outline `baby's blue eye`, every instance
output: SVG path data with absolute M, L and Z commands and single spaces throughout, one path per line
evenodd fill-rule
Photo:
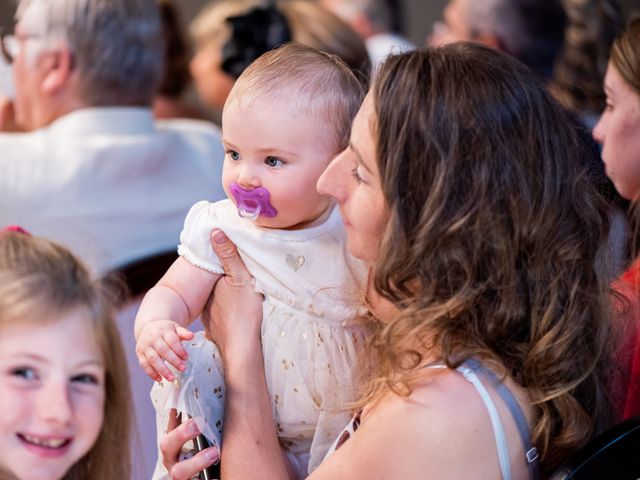
M 227 153 L 231 159 L 231 160 L 236 161 L 238 161 L 240 157 L 238 152 L 231 150 L 230 149 Z
M 278 167 L 282 166 L 283 162 L 279 158 L 272 156 L 270 156 L 265 159 L 265 164 L 271 167 L 277 168 Z
M 12 370 L 11 373 L 12 375 L 23 378 L 26 380 L 33 380 L 37 379 L 37 376 L 34 369 L 27 367 L 20 367 Z

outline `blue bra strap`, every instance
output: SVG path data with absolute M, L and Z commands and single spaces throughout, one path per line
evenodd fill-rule
M 474 359 L 468 359 L 462 364 L 475 371 L 484 374 L 491 382 L 496 391 L 503 400 L 508 408 L 517 426 L 526 454 L 527 465 L 529 469 L 531 479 L 538 480 L 540 477 L 538 454 L 536 447 L 532 445 L 530 435 L 528 423 L 524 414 L 520 406 L 511 391 L 496 376 L 493 372 Z

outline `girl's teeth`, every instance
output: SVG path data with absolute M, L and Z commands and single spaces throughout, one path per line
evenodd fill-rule
M 66 439 L 43 439 L 26 435 L 24 437 L 28 442 L 36 445 L 43 446 L 49 448 L 57 448 L 61 446 L 66 443 Z

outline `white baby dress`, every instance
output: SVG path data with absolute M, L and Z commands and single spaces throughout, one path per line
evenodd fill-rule
M 365 264 L 347 254 L 345 230 L 338 209 L 334 208 L 325 222 L 310 228 L 298 230 L 261 229 L 251 221 L 240 217 L 232 201 L 224 200 L 216 203 L 198 202 L 188 213 L 180 239 L 179 254 L 193 265 L 215 273 L 224 273 L 210 243 L 210 231 L 218 227 L 235 243 L 242 258 L 255 280 L 255 289 L 264 295 L 262 337 L 266 378 L 272 402 L 274 419 L 280 440 L 300 478 L 304 478 L 321 462 L 330 446 L 351 418 L 351 412 L 343 407 L 354 400 L 354 372 L 358 354 L 364 345 L 366 333 L 358 319 L 362 314 L 367 271 Z M 177 408 L 194 417 L 204 417 L 207 422 L 203 433 L 219 446 L 224 407 L 224 386 L 223 371 L 216 346 L 200 332 L 193 341 L 185 342 L 190 361 L 186 371 L 173 383 L 155 383 L 151 394 L 158 416 L 158 434 L 166 430 L 169 408 Z M 154 478 L 162 478 L 163 468 L 159 461 Z

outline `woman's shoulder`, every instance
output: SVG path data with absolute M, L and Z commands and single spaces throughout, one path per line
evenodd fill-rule
M 455 370 L 443 369 L 425 369 L 425 375 L 414 384 L 408 397 L 392 394 L 364 410 L 360 427 L 350 440 L 331 456 L 327 461 L 343 463 L 341 468 L 350 468 L 352 474 L 363 476 L 368 472 L 379 474 L 383 478 L 440 478 L 444 479 L 471 478 L 497 478 L 501 476 L 492 424 L 484 404 L 473 385 Z M 518 444 L 515 426 L 510 425 L 507 429 L 507 440 L 514 440 L 513 444 Z
M 406 425 L 406 430 L 424 438 L 425 442 L 431 438 L 440 442 L 443 434 L 450 435 L 455 433 L 460 441 L 464 441 L 470 431 L 477 433 L 485 431 L 491 433 L 491 425 L 484 405 L 474 386 L 457 371 L 445 368 L 424 368 L 425 375 L 412 384 L 409 396 L 389 395 L 369 410 L 365 409 L 362 422 L 370 420 L 384 422 L 390 421 Z

